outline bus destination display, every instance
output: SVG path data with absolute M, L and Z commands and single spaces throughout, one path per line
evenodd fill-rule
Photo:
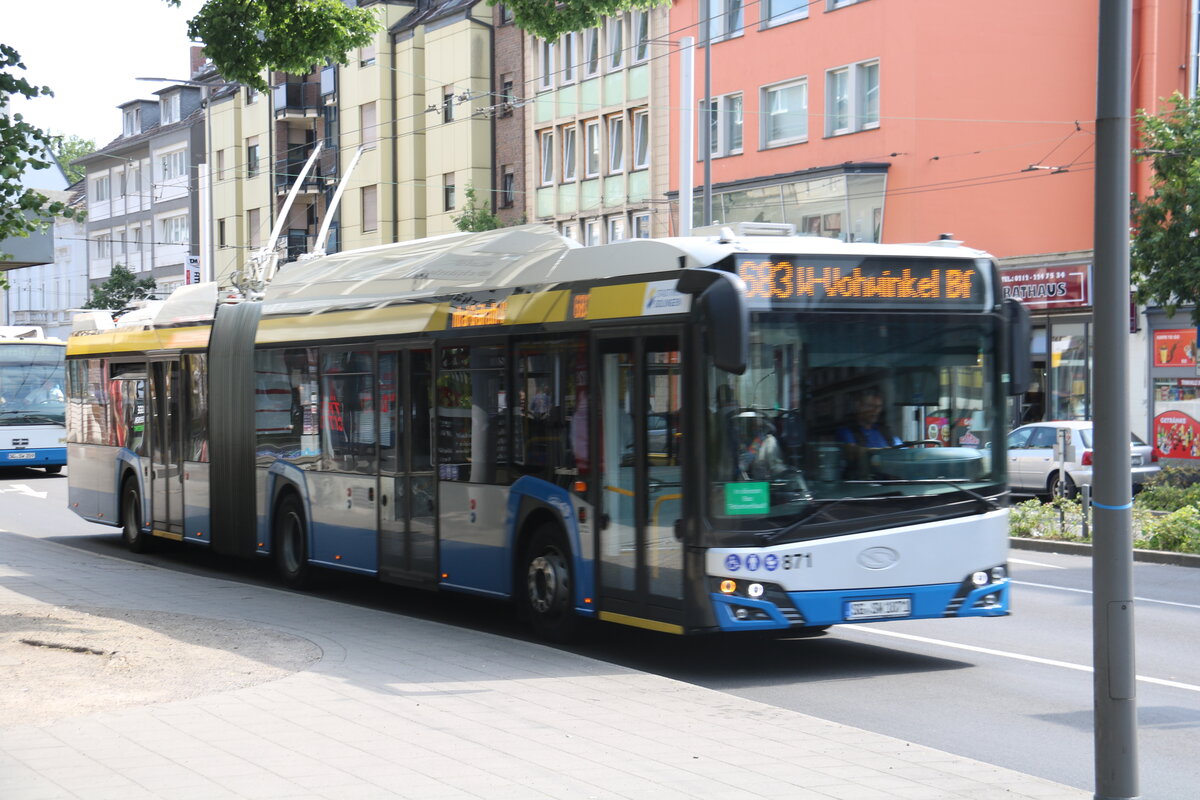
M 914 307 L 980 311 L 986 302 L 985 280 L 976 261 L 936 261 L 912 259 L 879 260 L 839 259 L 818 259 L 758 254 L 737 256 L 737 274 L 746 282 L 748 299 L 752 306 L 770 305 L 816 307 L 826 306 L 868 308 L 910 308 Z

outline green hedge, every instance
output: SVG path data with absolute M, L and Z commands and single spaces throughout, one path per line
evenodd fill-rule
M 1200 505 L 1187 505 L 1165 515 L 1135 503 L 1132 515 L 1133 548 L 1200 554 Z M 1082 508 L 1079 502 L 1062 498 L 1057 498 L 1048 503 L 1033 499 L 1014 505 L 1010 515 L 1010 536 L 1022 538 L 1090 543 L 1092 537 L 1083 537 L 1081 521 Z

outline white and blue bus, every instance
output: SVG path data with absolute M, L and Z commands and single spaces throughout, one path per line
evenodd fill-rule
M 21 326 L 0 326 L 0 467 L 39 467 L 51 474 L 60 472 L 66 463 L 65 401 L 64 396 L 65 344 L 62 340 L 46 338 L 40 328 Z
M 286 265 L 260 299 L 218 305 L 212 285 L 187 286 L 134 324 L 109 329 L 85 321 L 69 338 L 70 506 L 85 519 L 121 527 L 128 546 L 143 551 L 159 536 L 239 556 L 272 558 L 284 583 L 304 586 L 318 569 L 344 570 L 395 583 L 513 600 L 543 636 L 563 639 L 586 617 L 672 633 L 769 630 L 806 635 L 835 624 L 914 618 L 998 616 L 1008 613 L 1005 396 L 1023 391 L 1029 318 L 1003 298 L 992 258 L 951 242 L 892 247 L 795 236 L 789 226 L 741 226 L 677 238 L 581 247 L 540 226 L 528 226 L 382 246 Z

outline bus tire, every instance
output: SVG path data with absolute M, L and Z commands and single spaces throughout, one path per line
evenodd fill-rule
M 280 579 L 286 586 L 296 589 L 302 589 L 311 585 L 312 577 L 312 569 L 308 561 L 305 514 L 302 502 L 296 494 L 289 492 L 279 503 L 274 517 L 272 547 L 276 569 Z
M 133 553 L 141 554 L 149 552 L 151 548 L 151 535 L 142 528 L 142 507 L 140 495 L 135 479 L 129 476 L 123 481 L 121 492 L 122 534 L 125 545 Z
M 547 640 L 562 643 L 572 639 L 578 628 L 579 618 L 573 608 L 574 581 L 570 549 L 560 527 L 546 522 L 536 529 L 528 541 L 521 564 L 517 588 L 518 604 L 523 615 L 538 636 Z
M 48 474 L 52 475 L 59 474 L 62 470 L 62 465 L 48 465 L 44 467 L 44 471 Z

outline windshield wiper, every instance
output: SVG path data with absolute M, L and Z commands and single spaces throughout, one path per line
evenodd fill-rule
M 832 500 L 813 500 L 809 502 L 822 504 L 810 514 L 794 523 L 778 531 L 756 533 L 757 537 L 765 543 L 769 543 L 789 535 L 822 517 L 834 508 L 848 501 L 858 501 L 873 502 L 908 497 L 899 492 L 889 492 L 885 494 L 869 496 L 845 496 Z
M 64 424 L 64 420 L 54 418 L 40 414 L 33 414 L 21 411 L 12 411 L 8 412 L 0 412 L 0 419 L 14 421 L 19 420 L 25 424 L 46 424 L 59 425 Z
M 948 485 L 968 495 L 984 504 L 990 510 L 998 510 L 1002 507 L 994 499 L 981 494 L 952 480 L 940 478 L 936 479 L 913 479 L 909 480 L 897 479 L 886 479 L 873 482 L 888 485 Z M 1004 496 L 1005 492 L 998 496 Z

